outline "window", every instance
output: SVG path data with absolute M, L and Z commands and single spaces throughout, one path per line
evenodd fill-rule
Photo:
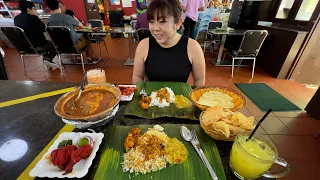
M 319 0 L 303 0 L 303 1 L 301 5 L 295 18 L 295 20 L 304 21 L 309 21 L 316 7 Z
M 276 15 L 277 20 L 278 19 L 287 19 L 291 9 L 295 1 L 296 0 L 282 0 Z

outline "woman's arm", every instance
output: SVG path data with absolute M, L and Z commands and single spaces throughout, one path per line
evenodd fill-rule
M 188 45 L 188 55 L 190 60 L 192 64 L 192 73 L 194 81 L 193 84 L 195 86 L 204 86 L 205 84 L 205 72 L 206 72 L 205 68 L 206 68 L 204 55 L 202 50 L 200 46 L 197 41 L 194 40 L 189 38 Z
M 134 61 L 133 75 L 132 80 L 133 84 L 135 84 L 138 82 L 144 81 L 145 74 L 145 70 L 144 67 L 145 67 L 144 63 L 146 58 L 147 58 L 149 46 L 149 38 L 145 38 L 139 43 L 136 49 L 136 51 Z

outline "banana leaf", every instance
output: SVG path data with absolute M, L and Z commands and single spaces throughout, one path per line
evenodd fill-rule
M 125 111 L 125 115 L 132 115 L 140 117 L 149 119 L 153 119 L 161 117 L 169 117 L 184 118 L 194 120 L 198 120 L 201 112 L 195 105 L 187 108 L 177 108 L 174 103 L 171 103 L 170 106 L 161 108 L 157 107 L 151 107 L 147 110 L 142 110 L 139 104 L 141 97 L 139 94 L 142 89 L 143 83 L 137 83 L 137 89 L 132 100 L 127 104 Z M 182 95 L 188 98 L 190 93 L 192 89 L 189 84 L 185 83 L 169 82 L 146 82 L 146 91 L 148 95 L 151 95 L 152 91 L 155 91 L 165 87 L 171 88 L 175 95 Z
M 212 179 L 209 172 L 193 147 L 191 143 L 183 140 L 180 134 L 180 126 L 172 124 L 161 125 L 168 136 L 172 138 L 175 137 L 184 144 L 188 151 L 188 160 L 181 164 L 168 166 L 160 171 L 153 172 L 146 174 L 136 174 L 127 172 L 123 172 L 121 162 L 123 162 L 124 144 L 125 137 L 127 136 L 128 132 L 131 132 L 131 128 L 138 127 L 141 129 L 141 135 L 149 128 L 153 125 L 123 126 L 111 127 L 106 130 L 104 141 L 105 145 L 102 150 L 102 153 L 98 167 L 96 171 L 94 179 L 99 180 L 103 180 L 108 179 L 113 180 L 115 179 L 120 180 L 124 179 L 143 180 L 175 180 L 179 179 L 188 180 L 201 180 Z M 219 180 L 224 180 L 226 179 L 220 157 L 214 140 L 201 129 L 199 125 L 187 125 L 185 126 L 191 130 L 195 130 L 202 148 L 210 164 L 217 175 Z

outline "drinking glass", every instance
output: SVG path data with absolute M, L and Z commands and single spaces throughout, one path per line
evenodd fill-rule
M 257 133 L 255 133 L 251 139 L 246 141 L 250 134 L 250 132 L 245 131 L 238 134 L 233 144 L 231 151 L 229 164 L 232 171 L 239 179 L 248 180 L 253 180 L 263 176 L 270 178 L 279 178 L 287 175 L 290 171 L 290 166 L 285 160 L 278 157 L 278 153 L 276 148 L 272 141 L 268 139 Z M 268 171 L 271 167 L 273 163 L 277 164 L 284 167 L 281 171 L 277 172 L 272 172 Z

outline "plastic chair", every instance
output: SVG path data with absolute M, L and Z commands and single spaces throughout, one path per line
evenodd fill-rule
M 208 27 L 205 40 L 205 45 L 204 45 L 205 47 L 207 43 L 213 42 L 215 44 L 221 43 L 220 42 L 221 37 L 218 35 L 212 34 L 207 32 L 210 30 L 213 30 L 219 28 L 223 27 L 222 26 L 222 22 L 218 21 L 211 21 L 208 23 Z M 211 48 L 211 52 L 212 50 L 214 48 Z
M 137 21 L 138 20 L 132 20 L 130 23 L 130 24 L 133 30 L 134 29 L 135 29 Z
M 244 35 L 240 46 L 238 50 L 230 50 L 226 52 L 221 63 L 222 65 L 225 58 L 225 55 L 228 54 L 232 57 L 232 67 L 231 78 L 233 78 L 234 72 L 234 63 L 235 59 L 239 59 L 238 70 L 244 58 L 245 59 L 252 59 L 253 61 L 253 66 L 251 78 L 253 78 L 254 74 L 254 73 L 256 58 L 263 43 L 268 34 L 268 31 L 264 30 L 247 30 Z
M 205 30 L 201 30 L 200 32 L 199 30 L 196 40 L 200 45 L 203 49 L 203 52 L 205 52 L 205 38 L 207 31 Z
M 124 27 L 124 25 L 123 20 L 122 22 L 123 16 L 124 14 L 122 10 L 111 10 L 109 11 L 110 27 Z M 122 34 L 120 33 L 111 33 L 111 38 L 121 38 L 122 36 Z
M 1 30 L 5 35 L 11 42 L 16 48 L 19 51 L 24 71 L 25 76 L 26 75 L 26 71 L 24 59 L 24 56 L 40 56 L 40 57 L 43 62 L 43 56 L 46 52 L 47 54 L 47 50 L 44 50 L 40 47 L 34 47 L 30 41 L 25 34 L 24 30 L 19 27 L 11 26 L 13 27 L 1 27 Z M 45 72 L 45 64 L 43 64 L 43 72 Z
M 79 55 L 81 58 L 81 62 L 83 70 L 83 72 L 85 72 L 83 55 L 82 54 L 86 49 L 86 47 L 82 49 L 77 49 L 77 47 L 73 40 L 71 35 L 70 30 L 68 27 L 60 26 L 48 26 L 47 28 L 46 26 L 46 31 L 49 35 L 52 41 L 59 58 L 60 65 L 62 64 L 61 59 L 61 55 Z
M 104 39 L 106 36 L 106 34 L 104 33 L 91 33 L 89 39 L 90 43 L 95 43 L 99 44 L 100 55 L 99 58 L 102 59 L 102 55 L 101 44 L 103 41 L 107 54 L 108 52 L 108 51 L 106 43 Z M 90 23 L 93 29 L 94 28 L 98 28 L 103 29 L 103 22 L 101 20 L 97 19 L 91 19 L 87 21 L 89 22 L 87 23 Z

